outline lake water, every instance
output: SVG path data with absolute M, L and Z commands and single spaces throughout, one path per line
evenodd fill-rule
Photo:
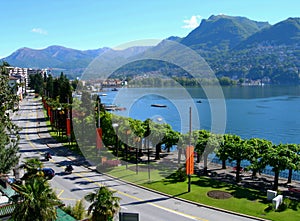
M 201 129 L 206 129 L 213 132 L 237 134 L 243 138 L 263 138 L 271 141 L 276 144 L 283 143 L 300 143 L 300 86 L 266 86 L 224 87 L 221 89 L 213 86 L 204 89 L 195 88 L 123 88 L 118 91 L 112 91 L 108 88 L 106 92 L 107 96 L 101 96 L 102 103 L 113 103 L 122 107 L 126 107 L 127 111 L 115 111 L 116 114 L 142 120 L 149 118 L 158 122 L 165 122 L 171 125 L 174 130 L 186 133 L 189 129 L 189 108 L 192 107 L 192 130 Z M 166 108 L 152 107 L 151 104 L 163 104 L 167 106 Z

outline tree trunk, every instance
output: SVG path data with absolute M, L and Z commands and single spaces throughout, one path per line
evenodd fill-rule
M 167 152 L 170 153 L 171 146 L 167 145 Z
M 161 145 L 160 143 L 156 145 L 156 151 L 155 156 L 155 160 L 159 160 L 160 159 Z
M 208 155 L 206 154 L 205 153 L 203 157 L 204 159 L 204 167 L 203 171 L 204 175 L 207 175 L 208 173 L 207 169 L 208 169 L 207 165 L 207 161 Z
M 275 190 L 275 192 L 278 188 L 279 173 L 279 171 L 277 171 L 275 172 L 274 181 L 273 190 Z
M 222 169 L 226 169 L 226 160 L 222 160 Z
M 287 183 L 291 183 L 292 181 L 292 179 L 293 169 L 289 169 L 288 179 Z
M 253 169 L 252 174 L 252 179 L 254 179 L 256 177 L 257 173 L 257 169 Z
M 141 157 L 142 155 L 143 151 L 142 153 L 143 149 L 143 147 L 142 138 L 139 143 L 139 153 Z
M 197 151 L 197 158 L 196 163 L 200 163 L 200 161 L 201 157 L 199 153 Z
M 178 164 L 180 164 L 181 160 L 182 148 L 178 148 Z
M 239 183 L 240 181 L 240 171 L 241 165 L 240 167 L 241 160 L 237 160 L 236 173 L 236 182 Z

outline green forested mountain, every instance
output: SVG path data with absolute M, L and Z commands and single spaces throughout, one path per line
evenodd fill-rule
M 262 22 L 254 21 L 244 17 L 238 17 L 223 15 L 219 15 L 203 19 L 200 25 L 183 38 L 172 36 L 166 40 L 176 41 L 193 49 L 203 57 L 214 71 L 219 78 L 225 76 L 235 80 L 244 79 L 249 81 L 254 80 L 258 80 L 267 83 L 279 84 L 300 83 L 299 79 L 300 61 L 300 18 L 289 18 L 271 26 L 268 22 Z M 104 48 L 83 51 L 57 46 L 51 46 L 45 49 L 38 50 L 26 48 L 21 48 L 3 60 L 8 62 L 13 66 L 25 67 L 61 69 L 67 74 L 71 73 L 74 76 L 81 76 L 84 70 L 96 57 L 104 52 L 108 52 L 109 58 L 119 62 L 126 59 L 131 56 L 138 56 L 139 53 L 143 53 L 148 48 L 138 47 L 129 48 L 123 51 Z M 172 65 L 167 65 L 163 62 L 157 62 L 151 61 L 150 63 L 144 62 L 136 62 L 120 70 L 118 74 L 131 74 L 155 73 L 160 72 L 169 76 L 180 76 L 187 74 Z M 154 48 L 148 49 L 154 51 L 159 49 L 159 45 Z
M 258 32 L 252 35 L 247 39 L 241 43 L 240 44 L 236 49 L 237 50 L 254 47 L 261 46 L 270 46 L 289 45 L 291 46 L 300 44 L 300 18 L 288 18 L 288 19 L 278 23 L 274 25 L 267 28 L 265 28 Z
M 244 17 L 235 17 L 223 15 L 219 15 L 217 16 L 212 16 L 207 19 L 203 19 L 200 25 L 190 33 L 186 37 L 181 40 L 181 43 L 191 47 L 197 50 L 217 50 L 226 51 L 234 47 L 244 40 L 258 31 L 262 29 L 270 26 L 270 24 L 266 22 L 259 22 L 253 21 Z

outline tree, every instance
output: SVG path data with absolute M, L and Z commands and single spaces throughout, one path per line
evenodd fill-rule
M 48 183 L 44 178 L 40 177 L 34 177 L 34 178 L 27 180 L 24 185 L 14 185 L 20 195 L 20 199 L 15 199 L 16 206 L 14 211 L 12 215 L 12 220 L 29 221 L 34 220 L 38 221 L 51 220 L 55 220 L 57 217 L 56 210 L 56 206 L 59 206 L 61 203 Z
M 115 196 L 114 195 L 115 192 L 110 190 L 105 186 L 101 186 L 100 188 L 93 193 L 90 193 L 85 196 L 85 198 L 88 202 L 92 202 L 88 209 L 88 215 L 92 214 L 92 221 L 105 221 L 112 220 L 115 214 L 117 213 L 120 208 L 120 203 L 119 205 L 120 198 Z
M 274 177 L 274 181 L 273 190 L 277 190 L 278 189 L 278 185 L 279 175 L 280 171 L 284 170 L 288 168 L 291 162 L 291 160 L 289 157 L 288 153 L 288 149 L 287 145 L 281 144 L 277 145 L 274 145 L 270 148 L 268 150 L 263 157 L 263 160 L 266 165 L 270 165 L 271 166 L 274 173 L 275 173 Z
M 72 207 L 71 205 L 65 206 L 67 207 L 62 207 L 63 210 L 67 213 L 72 216 L 76 219 L 78 220 L 82 220 L 85 216 L 86 213 L 85 210 L 83 199 L 76 201 L 76 204 Z
M 54 86 L 52 74 L 51 76 L 50 74 L 46 80 L 46 88 L 47 94 L 44 95 L 47 96 L 51 98 L 55 98 L 53 97 L 54 93 Z
M 166 125 L 166 133 L 163 139 L 163 143 L 165 144 L 167 151 L 168 152 L 170 152 L 171 147 L 176 144 L 178 143 L 179 137 L 179 132 L 173 130 L 170 125 Z
M 181 162 L 181 156 L 185 149 L 189 144 L 190 140 L 189 142 L 189 133 L 183 134 L 180 133 L 179 136 L 179 138 L 177 146 L 178 152 L 178 156 L 177 163 L 180 164 Z
M 224 134 L 220 141 L 220 147 L 217 152 L 216 154 L 222 162 L 222 169 L 226 169 L 226 160 L 228 160 L 229 156 L 229 143 L 231 142 L 230 139 L 230 135 L 228 134 Z
M 14 106 L 18 101 L 18 95 L 14 94 L 9 86 L 9 77 L 7 73 L 6 66 L 10 66 L 6 63 L 3 63 L 0 67 L 0 89 L 1 87 L 0 94 L 0 120 L 1 124 L 0 125 L 0 174 L 5 174 L 9 172 L 14 166 L 18 164 L 19 158 L 18 154 L 19 148 L 18 149 L 19 137 L 18 133 L 20 129 L 11 121 L 10 117 L 10 113 L 14 110 Z
M 236 182 L 238 182 L 240 181 L 241 161 L 247 159 L 247 158 L 250 152 L 251 153 L 253 148 L 244 140 L 239 137 L 240 136 L 234 135 L 229 135 L 227 138 L 227 145 L 229 156 L 229 160 L 232 161 L 236 161 Z
M 29 75 L 30 81 L 30 82 L 29 86 L 36 91 L 35 92 L 35 93 L 40 94 L 43 92 L 44 81 L 43 76 L 39 73 L 38 73 L 34 75 Z
M 288 183 L 291 183 L 292 179 L 293 170 L 298 170 L 300 163 L 300 157 L 298 153 L 300 149 L 299 150 L 299 145 L 293 144 L 287 144 L 287 156 L 289 157 L 290 161 L 289 165 L 288 166 L 289 173 L 288 178 Z
M 151 133 L 149 136 L 149 139 L 153 146 L 155 145 L 155 160 L 159 160 L 160 158 L 161 147 L 164 142 L 164 138 L 166 135 L 168 130 L 170 130 L 170 126 L 167 124 L 161 124 L 155 123 L 152 121 L 150 121 L 150 125 Z
M 27 173 L 26 172 L 22 178 L 23 180 L 27 180 L 35 177 L 42 174 L 38 173 L 38 168 L 42 168 L 43 166 L 43 164 L 39 159 L 35 158 L 30 158 L 32 159 L 27 159 L 22 166 L 22 168 L 26 169 Z
M 69 79 L 61 72 L 60 78 L 58 79 L 59 83 L 59 94 L 60 100 L 59 98 L 60 103 L 67 103 L 68 99 L 71 100 L 72 98 L 72 88 Z
M 252 169 L 252 178 L 256 177 L 257 172 L 259 172 L 267 165 L 265 165 L 263 160 L 262 159 L 262 155 L 263 157 L 266 152 L 267 154 L 268 149 L 272 147 L 272 142 L 262 139 L 254 138 L 247 140 L 247 142 L 253 148 L 251 152 L 249 152 L 249 154 L 247 158 L 251 164 L 248 169 Z
M 196 130 L 197 136 L 195 147 L 195 151 L 197 152 L 197 163 L 201 162 L 200 161 L 200 157 L 198 156 L 203 156 L 204 163 L 204 167 L 203 171 L 205 176 L 207 173 L 207 160 L 209 153 L 211 153 L 213 150 L 211 145 L 208 145 L 211 134 L 209 131 L 205 130 L 198 130 L 197 132 Z

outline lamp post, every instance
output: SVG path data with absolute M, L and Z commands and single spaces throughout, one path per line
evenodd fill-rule
M 60 126 L 61 122 L 61 118 L 62 110 L 61 112 L 62 108 L 60 107 L 58 107 L 56 113 L 56 122 L 55 122 L 58 129 L 58 134 L 61 138 L 62 135 L 60 130 L 61 128 L 61 124 Z M 57 115 L 58 113 L 58 117 Z
M 116 132 L 116 148 L 115 146 L 116 150 L 116 155 L 118 161 L 118 132 L 119 124 L 117 123 L 113 123 L 112 125 Z
M 96 136 L 96 144 L 97 154 L 99 157 L 102 146 L 102 132 L 101 123 L 100 108 L 101 100 L 99 95 L 98 95 L 96 100 L 97 106 L 96 105 L 97 115 L 97 119 L 98 117 L 97 121 Z
M 128 142 L 129 138 L 128 140 L 130 133 L 131 135 L 131 131 L 132 130 L 128 129 L 126 131 L 126 138 L 125 151 L 125 155 L 126 169 L 128 169 L 128 161 L 127 163 L 128 157 Z

